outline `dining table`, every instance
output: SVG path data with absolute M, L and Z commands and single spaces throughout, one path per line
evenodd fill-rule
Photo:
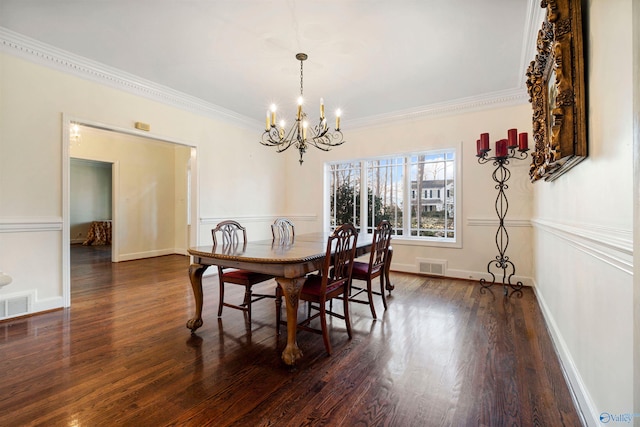
M 287 343 L 282 353 L 282 360 L 288 365 L 293 365 L 303 356 L 296 339 L 299 296 L 307 274 L 320 270 L 326 256 L 329 233 L 319 232 L 295 235 L 293 239 L 284 241 L 278 240 L 265 240 L 249 241 L 245 244 L 229 245 L 213 245 L 192 247 L 187 250 L 193 259 L 189 269 L 189 276 L 195 301 L 195 315 L 187 321 L 186 327 L 193 333 L 202 326 L 203 291 L 202 280 L 203 274 L 209 266 L 221 266 L 227 268 L 237 268 L 272 275 L 281 287 L 285 298 L 287 321 Z M 360 233 L 356 243 L 356 258 L 371 251 L 372 235 Z M 394 288 L 389 279 L 389 268 L 392 251 L 390 246 L 385 269 L 386 289 L 390 291 Z

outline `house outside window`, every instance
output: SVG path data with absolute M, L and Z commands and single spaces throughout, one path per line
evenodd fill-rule
M 356 161 L 326 164 L 326 199 L 325 207 L 326 229 L 331 230 L 343 223 L 352 222 L 360 232 L 372 233 L 378 223 L 382 220 L 387 220 L 392 224 L 393 234 L 403 239 L 427 241 L 456 243 L 460 241 L 457 226 L 459 204 L 456 199 L 456 188 L 459 172 L 457 149 L 429 151 L 379 158 L 363 159 Z

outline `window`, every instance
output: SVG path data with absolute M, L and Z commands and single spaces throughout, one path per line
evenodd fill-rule
M 354 163 L 346 163 L 331 165 L 330 170 L 330 192 L 329 196 L 331 213 L 330 226 L 331 230 L 344 223 L 352 223 L 356 228 L 360 229 L 360 196 L 361 166 L 359 162 Z
M 328 229 L 332 229 L 343 223 L 351 222 L 362 232 L 372 233 L 374 228 L 381 220 L 385 219 L 391 222 L 395 235 L 408 239 L 458 243 L 456 190 L 458 169 L 456 149 L 449 149 L 348 162 L 328 164 L 326 170 L 328 197 Z M 445 199 L 440 197 L 446 193 Z

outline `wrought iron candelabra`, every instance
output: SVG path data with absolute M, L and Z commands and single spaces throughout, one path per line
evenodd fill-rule
M 477 155 L 479 164 L 485 164 L 491 162 L 495 168 L 492 174 L 492 178 L 496 183 L 495 188 L 499 191 L 494 204 L 499 223 L 495 238 L 498 255 L 487 264 L 487 271 L 492 277 L 491 283 L 481 277 L 480 282 L 483 290 L 501 282 L 496 282 L 496 275 L 492 270 L 501 272 L 504 295 L 507 296 L 510 288 L 515 292 L 520 291 L 523 285 L 521 281 L 510 283 L 516 271 L 514 264 L 506 254 L 509 243 L 509 236 L 504 222 L 509 206 L 505 191 L 508 187 L 507 182 L 512 174 L 507 167 L 511 159 L 522 160 L 528 158 L 528 137 L 526 133 L 517 134 L 517 129 L 509 129 L 508 134 L 508 139 L 503 139 L 496 142 L 495 156 L 489 157 L 489 133 L 483 133 L 477 143 Z

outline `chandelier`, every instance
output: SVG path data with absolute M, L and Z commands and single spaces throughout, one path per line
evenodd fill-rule
M 307 119 L 307 115 L 303 110 L 303 62 L 309 57 L 304 53 L 298 53 L 295 58 L 300 61 L 300 95 L 297 106 L 297 112 L 294 124 L 286 131 L 286 121 L 282 120 L 277 125 L 276 120 L 276 107 L 273 103 L 266 114 L 266 126 L 260 143 L 266 146 L 276 147 L 278 153 L 283 152 L 293 145 L 298 150 L 300 154 L 299 164 L 303 163 L 303 156 L 309 146 L 313 146 L 324 151 L 329 151 L 332 147 L 344 144 L 343 136 L 340 130 L 340 110 L 336 110 L 335 130 L 331 131 L 327 124 L 323 98 L 320 99 L 320 113 L 318 125 L 311 126 Z

